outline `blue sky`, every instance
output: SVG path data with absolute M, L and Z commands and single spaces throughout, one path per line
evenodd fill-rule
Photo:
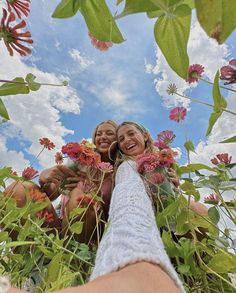
M 173 146 L 181 148 L 182 154 L 179 160 L 182 164 L 186 163 L 186 158 L 183 147 L 186 136 L 193 141 L 196 147 L 196 153 L 191 156 L 192 162 L 201 162 L 209 164 L 209 159 L 218 153 L 225 152 L 235 153 L 235 146 L 218 144 L 223 138 L 235 135 L 235 117 L 223 114 L 210 136 L 206 139 L 205 134 L 211 109 L 197 104 L 192 104 L 187 100 L 166 95 L 166 90 L 169 83 L 176 83 L 179 91 L 208 102 L 212 102 L 211 87 L 202 83 L 190 86 L 171 71 L 161 53 L 155 44 L 153 32 L 154 20 L 150 20 L 143 14 L 137 14 L 120 19 L 117 23 L 126 41 L 120 45 L 115 45 L 106 52 L 100 52 L 91 45 L 86 26 L 80 14 L 68 19 L 52 19 L 51 15 L 59 1 L 54 0 L 48 1 L 39 0 L 31 2 L 31 13 L 27 21 L 28 27 L 32 34 L 34 42 L 32 55 L 26 58 L 10 57 L 2 43 L 0 43 L 0 75 L 2 79 L 11 79 L 17 76 L 24 76 L 30 72 L 36 75 L 38 81 L 59 83 L 65 79 L 69 81 L 69 86 L 65 88 L 58 88 L 42 87 L 39 91 L 26 95 L 3 97 L 11 118 L 10 122 L 0 127 L 0 166 L 12 165 L 15 170 L 20 171 L 30 164 L 34 157 L 40 150 L 38 139 L 42 137 L 48 137 L 57 145 L 56 152 L 66 142 L 79 140 L 90 137 L 93 129 L 97 123 L 107 119 L 113 119 L 119 122 L 126 120 L 133 120 L 141 123 L 148 128 L 154 138 L 161 131 L 169 129 L 175 131 L 176 137 Z M 210 40 L 197 24 L 194 14 L 188 50 L 190 58 L 190 64 L 199 63 L 205 67 L 205 77 L 213 80 L 216 70 L 227 63 L 230 59 L 235 57 L 234 41 L 236 36 L 235 32 L 227 41 L 225 45 L 219 46 L 214 40 Z M 169 120 L 169 112 L 172 107 L 183 105 L 189 109 L 185 122 L 181 125 Z M 45 151 L 34 166 L 40 169 L 48 167 L 54 164 L 54 151 Z M 223 92 L 228 101 L 231 110 L 236 110 L 234 95 Z M 114 1 L 108 1 L 115 13 Z M 0 0 L 0 5 L 5 2 Z

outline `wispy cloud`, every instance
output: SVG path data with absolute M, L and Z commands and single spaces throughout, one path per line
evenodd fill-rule
M 95 62 L 89 58 L 85 56 L 82 56 L 81 52 L 79 50 L 75 49 L 71 49 L 69 52 L 70 55 L 72 59 L 76 61 L 80 66 L 82 70 L 83 70 L 89 67 L 90 65 L 95 64 Z

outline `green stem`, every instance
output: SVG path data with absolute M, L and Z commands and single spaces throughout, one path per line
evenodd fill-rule
M 59 87 L 61 86 L 65 86 L 65 84 L 58 84 L 44 83 L 32 82 L 34 83 L 30 82 L 20 82 L 16 81 L 4 80 L 0 80 L 0 83 L 7 83 L 18 84 L 22 84 L 26 85 L 35 84 L 35 83 L 40 85 L 55 86 Z
M 174 93 L 179 96 L 192 101 L 193 102 L 208 106 L 212 108 L 214 108 L 214 105 L 198 100 L 187 96 L 185 96 L 176 92 Z M 229 113 L 236 116 L 236 113 L 225 108 L 221 108 L 222 111 Z
M 236 226 L 236 221 L 228 209 L 228 208 L 224 200 L 219 191 L 216 192 L 220 199 L 222 203 L 222 204 L 226 211 L 229 217 Z
M 208 84 L 215 85 L 213 83 L 207 80 L 203 79 L 202 78 L 198 76 L 197 78 L 202 81 Z M 236 92 L 236 90 L 234 90 L 230 88 L 223 86 L 219 85 L 220 88 L 228 90 L 234 92 Z

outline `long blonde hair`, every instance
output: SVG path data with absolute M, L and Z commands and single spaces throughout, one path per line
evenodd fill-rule
M 118 131 L 122 126 L 127 125 L 132 125 L 136 127 L 142 134 L 147 134 L 148 137 L 145 143 L 145 153 L 153 153 L 155 148 L 153 144 L 153 139 L 152 139 L 150 134 L 148 130 L 143 126 L 142 125 L 135 122 L 129 121 L 125 121 L 118 126 L 116 130 L 116 133 L 118 133 Z M 116 160 L 114 166 L 114 174 L 115 174 L 119 166 L 122 162 L 126 160 L 131 159 L 131 157 L 124 154 L 123 154 L 119 148 L 119 146 L 117 143 L 117 149 Z
M 104 124 L 108 124 L 112 125 L 115 129 L 116 131 L 118 127 L 118 125 L 115 121 L 111 120 L 105 120 L 107 121 L 103 121 L 96 126 L 93 132 L 92 136 L 92 140 L 93 144 L 95 144 L 95 140 L 97 132 L 97 131 L 99 127 L 100 126 Z

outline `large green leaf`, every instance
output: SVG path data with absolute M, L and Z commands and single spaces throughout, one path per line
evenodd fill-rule
M 220 142 L 221 143 L 232 143 L 236 142 L 236 136 L 234 136 L 232 137 L 227 139 Z
M 192 141 L 190 140 L 189 140 L 185 142 L 184 146 L 188 152 L 192 151 L 193 153 L 195 150 L 194 145 Z
M 160 12 L 160 8 L 150 0 L 144 0 L 146 1 L 140 0 L 126 0 L 125 6 L 123 12 L 118 15 L 115 18 L 117 19 L 125 16 L 131 14 L 139 13 L 143 12 L 147 12 L 159 10 Z
M 191 20 L 191 10 L 188 5 L 181 5 L 172 11 L 171 11 L 163 16 L 159 17 L 155 25 L 154 30 L 155 38 L 158 45 L 166 59 L 169 65 L 178 75 L 184 79 L 188 78 L 187 77 L 187 73 L 189 65 L 189 60 L 187 52 L 187 44 L 189 36 Z
M 70 226 L 70 230 L 74 233 L 77 234 L 80 234 L 82 232 L 83 228 L 83 226 L 84 222 L 78 221 L 74 223 Z
M 236 272 L 236 256 L 233 254 L 228 252 L 224 252 L 222 249 L 221 252 L 220 252 L 213 257 L 208 264 L 208 267 L 215 271 L 217 273 L 223 273 L 232 272 Z
M 19 77 L 16 78 L 11 81 L 16 82 L 17 83 L 11 83 L 7 82 L 0 86 L 0 96 L 12 95 L 19 94 L 27 94 L 29 93 L 29 89 L 23 78 Z
M 212 208 L 208 209 L 208 214 L 213 223 L 216 224 L 218 223 L 220 219 L 220 215 L 216 207 L 210 207 Z
M 10 119 L 6 108 L 1 98 L 0 99 L 0 116 L 5 119 L 8 120 Z
M 57 18 L 68 18 L 74 16 L 77 12 L 79 8 L 81 0 L 62 0 L 58 5 L 52 15 L 52 17 Z
M 101 41 L 111 41 L 114 43 L 120 43 L 124 41 L 124 39 L 116 24 L 114 19 L 105 1 L 106 0 L 82 0 L 79 8 L 84 18 L 88 28 L 89 32 L 96 38 Z
M 236 13 L 235 0 L 195 0 L 195 5 L 197 13 L 198 20 L 202 27 L 209 36 L 217 40 L 219 44 L 222 44 L 228 37 L 232 33 L 236 26 Z
M 213 111 L 209 119 L 209 123 L 208 128 L 206 134 L 207 137 L 211 132 L 216 122 L 221 115 L 223 111 L 223 109 L 227 107 L 227 103 L 224 98 L 223 95 L 222 97 L 220 92 L 219 85 L 219 73 L 217 70 L 216 76 L 215 74 L 213 89 L 212 91 L 214 104 Z
M 35 76 L 31 73 L 27 74 L 27 75 L 25 79 L 28 83 L 28 86 L 30 90 L 35 91 L 39 90 L 39 89 L 41 85 L 33 80 L 37 79 L 36 78 L 36 76 Z
M 199 163 L 197 164 L 190 164 L 186 166 L 181 166 L 178 171 L 181 174 L 192 172 L 193 172 L 200 170 L 205 170 L 214 171 L 214 169 L 206 165 Z

